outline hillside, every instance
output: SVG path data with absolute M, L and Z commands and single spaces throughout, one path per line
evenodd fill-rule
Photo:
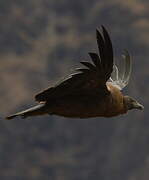
M 0 179 L 5 180 L 15 180 L 19 179 L 24 180 L 49 180 L 49 178 L 53 180 L 94 180 L 98 179 L 105 180 L 147 180 L 149 177 L 149 147 L 148 143 L 149 135 L 149 123 L 148 119 L 149 115 L 148 109 L 149 105 L 148 99 L 149 85 L 148 75 L 149 39 L 149 25 L 148 20 L 149 16 L 148 9 L 149 4 L 147 0 L 142 1 L 136 0 L 127 1 L 113 0 L 109 1 L 87 0 L 70 0 L 51 1 L 43 0 L 17 0 L 13 1 L 7 0 L 0 0 L 0 18 L 1 22 L 0 29 L 0 76 L 1 84 L 0 91 L 1 105 L 0 116 L 3 117 L 9 114 L 23 109 L 35 104 L 34 99 L 34 95 L 44 88 L 48 87 L 64 76 L 71 72 L 73 68 L 78 67 L 81 60 L 89 60 L 88 52 L 97 50 L 95 38 L 95 29 L 101 25 L 105 25 L 110 33 L 114 48 L 116 59 L 120 59 L 123 49 L 128 49 L 133 57 L 133 73 L 129 84 L 124 93 L 134 97 L 140 101 L 145 107 L 144 112 L 136 111 L 131 111 L 126 115 L 110 119 L 100 118 L 96 118 L 83 120 L 77 119 L 68 119 L 55 116 L 48 116 L 35 118 L 31 118 L 26 120 L 0 121 L 0 150 L 1 154 L 0 163 Z

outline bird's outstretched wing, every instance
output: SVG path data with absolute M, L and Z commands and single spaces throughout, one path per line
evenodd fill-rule
M 129 53 L 127 52 L 129 51 L 125 51 L 124 54 L 125 55 L 122 55 L 123 60 L 123 64 L 121 64 L 121 68 L 120 71 L 119 71 L 117 66 L 114 63 L 113 70 L 113 71 L 110 78 L 111 82 L 115 85 L 121 90 L 128 84 L 130 77 L 132 69 L 132 59 Z
M 52 98 L 57 97 L 63 96 L 63 95 L 71 93 L 75 91 L 88 92 L 93 92 L 93 93 L 97 90 L 99 93 L 99 90 L 102 95 L 109 94 L 109 92 L 106 86 L 106 82 L 110 77 L 113 70 L 113 51 L 112 44 L 110 38 L 106 30 L 102 25 L 102 30 L 100 33 L 97 29 L 96 31 L 96 35 L 99 52 L 99 55 L 95 53 L 88 53 L 91 58 L 93 63 L 83 61 L 79 63 L 84 64 L 85 68 L 78 68 L 74 74 L 72 74 L 66 79 L 59 84 L 53 87 L 51 87 L 41 92 L 35 96 L 35 99 L 40 102 L 41 101 L 47 101 Z

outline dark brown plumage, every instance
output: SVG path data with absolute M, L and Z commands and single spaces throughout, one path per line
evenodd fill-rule
M 131 71 L 131 59 L 128 53 L 129 52 L 125 52 L 124 59 L 125 64 L 123 67 L 123 71 L 119 73 L 117 67 L 113 61 L 113 51 L 112 44 L 110 38 L 106 30 L 102 25 L 102 32 L 96 31 L 96 35 L 99 52 L 99 55 L 95 53 L 88 53 L 94 63 L 86 62 L 82 61 L 81 63 L 86 67 L 77 69 L 76 68 L 76 73 L 72 74 L 66 79 L 59 84 L 53 87 L 51 87 L 41 92 L 35 96 L 35 100 L 39 102 L 37 106 L 15 114 L 10 116 L 6 117 L 6 119 L 11 119 L 17 116 L 21 116 L 23 119 L 29 116 L 33 116 L 47 114 L 53 115 L 52 114 L 63 116 L 65 117 L 78 118 L 105 117 L 110 117 L 115 116 L 126 113 L 128 110 L 136 108 L 137 109 L 143 109 L 142 105 L 132 98 L 127 96 L 124 96 L 121 91 L 128 83 Z

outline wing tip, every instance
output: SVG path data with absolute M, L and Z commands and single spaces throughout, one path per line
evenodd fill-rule
M 10 120 L 15 118 L 17 115 L 15 114 L 13 115 L 12 115 L 5 117 L 6 120 Z

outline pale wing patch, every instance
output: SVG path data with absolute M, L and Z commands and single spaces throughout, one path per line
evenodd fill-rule
M 132 60 L 128 52 L 129 51 L 125 51 L 124 55 L 122 55 L 122 57 L 124 61 L 122 68 L 121 66 L 121 70 L 120 72 L 118 68 L 114 63 L 113 70 L 113 71 L 111 75 L 110 80 L 112 83 L 112 84 L 116 86 L 121 90 L 128 84 L 130 77 L 132 69 Z

